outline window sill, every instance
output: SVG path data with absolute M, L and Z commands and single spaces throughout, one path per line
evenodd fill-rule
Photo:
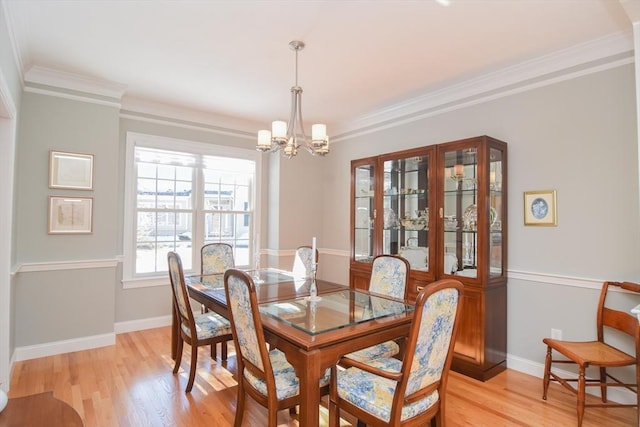
M 168 276 L 164 277 L 155 277 L 147 278 L 139 279 L 141 278 L 133 279 L 123 279 L 121 282 L 123 286 L 123 289 L 131 289 L 152 287 L 163 286 L 169 286 L 170 282 Z

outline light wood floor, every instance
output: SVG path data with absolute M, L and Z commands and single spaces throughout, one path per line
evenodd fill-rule
M 236 382 L 231 371 L 235 371 L 233 356 L 228 363 L 217 363 L 209 358 L 207 348 L 200 348 L 196 380 L 192 393 L 185 394 L 184 389 L 188 373 L 189 346 L 185 345 L 182 368 L 178 375 L 172 375 L 173 362 L 170 356 L 170 329 L 166 327 L 118 335 L 114 346 L 30 360 L 16 363 L 13 372 L 9 397 L 18 397 L 53 390 L 54 396 L 72 405 L 84 420 L 87 427 L 133 426 L 233 426 L 236 397 Z M 575 397 L 556 384 L 551 384 L 548 402 L 541 399 L 541 379 L 510 370 L 484 383 L 451 372 L 447 397 L 446 422 L 448 427 L 471 426 L 499 427 L 504 426 L 576 426 Z M 583 427 L 637 426 L 636 408 L 587 408 Z M 243 425 L 261 427 L 266 426 L 266 410 L 249 399 Z M 298 426 L 298 421 L 284 410 L 279 415 L 279 426 Z M 322 425 L 326 425 L 327 410 L 321 410 Z M 349 426 L 352 419 L 346 415 L 343 426 Z

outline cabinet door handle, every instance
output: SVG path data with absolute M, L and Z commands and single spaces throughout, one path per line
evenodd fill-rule
M 373 218 L 376 219 L 377 217 L 377 209 L 374 209 L 373 214 Z
M 424 288 L 424 286 L 417 286 L 417 291 L 419 292 L 423 290 Z
M 444 217 L 443 213 L 443 209 L 441 206 L 439 209 L 439 215 L 441 219 Z

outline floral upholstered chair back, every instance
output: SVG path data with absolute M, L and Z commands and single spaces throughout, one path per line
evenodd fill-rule
M 201 249 L 201 274 L 205 274 L 224 273 L 227 269 L 236 267 L 235 266 L 233 254 L 233 249 L 231 245 L 224 243 L 212 243 L 204 245 Z
M 189 301 L 187 295 L 186 286 L 184 282 L 184 275 L 180 257 L 176 252 L 169 252 L 167 256 L 169 273 L 174 302 L 180 318 L 183 327 L 189 327 L 190 323 L 194 322 Z
M 297 248 L 294 260 L 293 267 L 292 271 L 295 277 L 312 277 L 312 265 L 314 260 L 314 256 L 312 247 L 306 246 L 302 246 Z M 315 254 L 315 260 L 317 263 L 317 254 Z
M 409 270 L 409 264 L 405 259 L 397 256 L 389 255 L 380 255 L 375 258 L 373 262 L 369 287 L 369 291 L 392 297 L 398 299 L 405 299 L 406 293 Z
M 416 311 L 411 336 L 415 333 L 413 329 L 418 328 L 416 341 L 408 343 L 407 351 L 412 353 L 405 356 L 403 371 L 409 373 L 406 382 L 405 396 L 409 396 L 431 384 L 442 381 L 439 391 L 443 392 L 446 385 L 446 376 L 443 380 L 443 373 L 448 373 L 451 361 L 455 336 L 454 333 L 457 328 L 457 321 L 459 317 L 462 285 L 457 281 L 445 280 L 436 283 L 441 288 L 424 298 L 421 292 L 416 302 Z M 443 398 L 434 392 L 434 399 Z M 451 286 L 452 281 L 455 285 Z
M 268 356 L 258 310 L 257 299 L 254 285 L 251 278 L 243 272 L 235 269 L 229 269 L 225 274 L 225 289 L 230 318 L 237 354 L 242 361 L 247 361 L 263 372 L 267 369 L 270 369 L 270 365 L 264 363 Z

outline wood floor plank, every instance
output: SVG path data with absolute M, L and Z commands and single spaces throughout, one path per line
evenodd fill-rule
M 173 363 L 170 354 L 170 329 L 165 327 L 118 335 L 113 346 L 19 362 L 14 366 L 9 397 L 17 397 L 49 391 L 53 391 L 55 397 L 70 404 L 79 414 L 87 427 L 142 427 L 187 426 L 191 427 L 232 426 L 236 409 L 235 357 L 231 345 L 228 361 L 215 360 L 211 360 L 208 348 L 199 348 L 196 380 L 192 392 L 188 394 L 184 393 L 189 371 L 190 346 L 186 345 L 178 375 L 172 375 Z M 446 421 L 448 427 L 546 427 L 573 426 L 577 424 L 575 396 L 556 384 L 551 384 L 547 402 L 542 400 L 542 380 L 510 369 L 483 383 L 452 371 L 447 394 Z M 638 426 L 636 408 L 587 408 L 583 427 L 619 427 Z M 266 409 L 247 398 L 243 425 L 261 427 L 266 424 Z M 278 426 L 298 426 L 297 416 L 290 416 L 287 410 L 278 414 Z M 329 425 L 325 396 L 320 416 L 322 426 Z M 351 426 L 354 421 L 348 414 L 343 414 L 342 426 Z

